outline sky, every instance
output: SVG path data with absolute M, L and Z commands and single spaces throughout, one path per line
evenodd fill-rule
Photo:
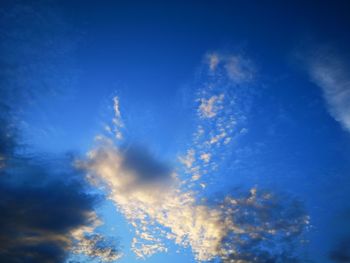
M 169 262 L 266 263 L 350 263 L 350 63 L 350 16 L 350 4 L 346 1 L 109 1 L 3 0 L 0 6 L 0 261 L 11 263 L 33 262 L 76 263 L 84 262 L 157 263 Z

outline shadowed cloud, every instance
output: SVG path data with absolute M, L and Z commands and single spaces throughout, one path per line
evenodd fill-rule
M 0 170 L 0 261 L 9 263 L 16 262 L 64 262 L 71 253 L 78 253 L 87 255 L 88 257 L 97 258 L 102 261 L 112 261 L 117 259 L 122 255 L 114 242 L 107 243 L 103 236 L 95 232 L 95 228 L 102 223 L 98 219 L 94 210 L 99 200 L 99 196 L 89 193 L 80 173 L 72 168 L 70 158 L 64 158 L 48 162 L 12 154 L 16 145 L 14 140 L 9 150 L 4 143 L 1 149 L 1 153 L 4 157 L 3 165 Z M 7 141 L 8 137 L 1 132 L 0 140 Z

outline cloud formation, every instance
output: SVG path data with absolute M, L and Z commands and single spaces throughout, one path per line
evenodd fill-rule
M 102 261 L 112 261 L 120 257 L 121 253 L 118 248 L 102 242 L 105 238 L 95 232 L 95 228 L 101 224 L 94 211 L 98 199 L 96 195 L 89 194 L 81 174 L 71 167 L 71 158 L 56 159 L 52 164 L 46 164 L 50 160 L 31 158 L 17 154 L 18 139 L 15 135 L 19 131 L 12 124 L 10 110 L 0 114 L 0 121 L 2 125 L 0 129 L 0 154 L 1 158 L 0 181 L 0 262 L 65 262 L 70 253 L 82 253 L 89 257 L 98 258 Z M 1 100 L 0 105 L 4 105 Z
M 290 253 L 291 245 L 301 234 L 308 223 L 308 219 L 299 203 L 287 198 L 280 198 L 269 193 L 253 189 L 246 195 L 235 197 L 228 195 L 215 204 L 199 200 L 195 192 L 182 187 L 178 175 L 174 172 L 169 173 L 166 180 L 150 178 L 145 163 L 152 167 L 157 161 L 148 157 L 141 160 L 137 157 L 132 164 L 138 169 L 123 164 L 128 157 L 125 152 L 106 140 L 89 153 L 88 159 L 84 164 L 92 182 L 106 189 L 109 197 L 115 204 L 119 210 L 135 228 L 135 236 L 132 246 L 133 251 L 140 257 L 145 257 L 161 251 L 166 251 L 166 239 L 173 240 L 176 244 L 186 247 L 191 247 L 197 261 L 205 261 L 220 258 L 225 262 L 236 260 L 243 262 L 262 262 L 267 258 L 273 260 L 280 259 L 284 256 L 293 257 Z M 277 243 L 279 248 L 273 248 Z
M 313 82 L 321 88 L 328 107 L 329 112 L 335 120 L 339 122 L 347 131 L 350 131 L 350 80 L 349 76 L 350 68 L 340 57 L 329 52 L 320 52 L 319 54 L 312 57 L 309 61 L 309 73 Z
M 254 64 L 251 60 L 246 57 L 239 54 L 225 54 L 217 52 L 213 52 L 206 55 L 208 67 L 209 65 L 209 69 L 213 74 L 221 65 L 230 79 L 230 80 L 235 82 L 236 84 L 240 84 L 251 81 L 254 79 L 256 72 Z
M 243 133 L 247 110 L 240 103 L 247 93 L 239 84 L 252 79 L 245 76 L 243 71 L 233 77 L 227 68 L 227 63 L 239 63 L 231 57 L 226 59 L 221 64 L 223 57 L 215 56 L 210 59 L 208 66 L 210 76 L 205 75 L 206 85 L 196 91 L 196 110 L 198 122 L 191 144 L 184 155 L 177 158 L 179 166 L 183 168 L 178 170 L 157 160 L 151 153 L 144 148 L 133 145 L 120 147 L 113 138 L 98 137 L 98 144 L 88 153 L 87 160 L 80 162 L 81 167 L 85 169 L 92 184 L 105 190 L 118 209 L 135 229 L 135 235 L 130 246 L 138 257 L 145 258 L 158 252 L 167 251 L 167 244 L 169 240 L 183 247 L 190 247 L 197 261 L 206 261 L 218 259 L 224 262 L 296 262 L 298 257 L 293 249 L 300 239 L 309 221 L 300 203 L 287 196 L 280 196 L 253 188 L 246 193 L 234 191 L 216 201 L 209 202 L 203 199 L 199 191 L 207 186 L 201 179 L 202 174 L 213 174 L 219 164 L 218 159 L 235 137 Z
M 350 236 L 346 237 L 345 237 L 338 241 L 336 245 L 329 253 L 329 259 L 336 263 L 346 263 L 350 262 Z
M 220 166 L 235 139 L 243 135 L 240 130 L 247 130 L 245 127 L 250 105 L 251 97 L 250 93 L 254 82 L 256 71 L 254 66 L 250 59 L 238 54 L 223 54 L 219 52 L 215 52 L 206 55 L 203 66 L 196 83 L 195 92 L 194 106 L 196 110 L 196 117 L 194 120 L 196 127 L 186 153 L 180 156 L 179 161 L 184 165 L 184 171 L 190 178 L 189 182 L 198 182 L 207 175 L 213 178 Z M 198 185 L 204 188 L 206 184 L 203 179 Z
M 5 262 L 64 262 L 71 252 L 78 253 L 82 252 L 89 256 L 99 257 L 103 261 L 111 261 L 121 254 L 117 249 L 106 246 L 97 251 L 96 243 L 91 243 L 94 239 L 90 235 L 100 223 L 94 211 L 97 200 L 96 196 L 87 193 L 85 187 L 74 172 L 65 172 L 54 174 L 52 168 L 47 168 L 24 159 L 15 158 L 17 160 L 9 160 L 6 167 L 0 171 L 0 261 Z M 80 246 L 85 247 L 83 251 Z
M 203 118 L 211 118 L 216 116 L 217 112 L 221 110 L 222 108 L 222 104 L 224 97 L 223 93 L 218 96 L 214 95 L 211 97 L 207 99 L 203 98 L 200 99 L 201 101 L 198 111 L 199 115 Z

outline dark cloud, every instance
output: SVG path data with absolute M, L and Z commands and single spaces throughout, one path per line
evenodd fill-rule
M 82 186 L 76 183 L 66 183 L 56 180 L 43 183 L 27 182 L 29 180 L 39 179 L 29 174 L 22 175 L 28 177 L 25 183 L 18 183 L 6 182 L 5 178 L 1 178 L 0 187 L 0 258 L 2 262 L 63 262 L 70 246 L 70 232 L 74 229 L 78 227 L 89 223 L 89 213 L 93 211 L 94 197 L 86 194 L 82 191 Z M 12 176 L 8 174 L 2 177 Z
M 258 191 L 254 189 L 247 195 L 241 194 L 233 199 L 236 201 L 233 203 L 227 198 L 219 205 L 226 208 L 226 216 L 232 216 L 234 223 L 239 229 L 244 230 L 243 233 L 232 232 L 228 231 L 226 236 L 222 241 L 220 250 L 224 252 L 221 256 L 221 260 L 225 263 L 232 262 L 257 263 L 294 262 L 309 262 L 305 257 L 300 255 L 300 247 L 309 219 L 301 202 L 285 194 L 273 194 L 267 191 Z
M 64 88 L 70 87 L 75 74 L 69 54 L 74 45 L 74 40 L 68 26 L 64 22 L 53 5 L 40 1 L 28 3 L 24 1 L 10 1 L 2 3 L 0 10 L 0 65 L 2 69 L 0 73 L 0 262 L 12 263 L 31 262 L 64 262 L 77 244 L 72 235 L 72 231 L 85 227 L 91 227 L 95 223 L 92 216 L 99 199 L 97 195 L 91 194 L 81 174 L 71 166 L 73 159 L 60 156 L 52 158 L 37 152 L 35 157 L 24 155 L 22 150 L 27 147 L 23 143 L 23 136 L 21 132 L 22 113 L 27 111 L 29 105 L 41 100 L 46 100 L 48 96 L 60 94 Z M 104 260 L 115 259 L 119 251 L 119 247 L 110 248 L 110 242 L 106 241 L 102 235 L 94 233 L 81 237 L 80 243 L 84 243 L 86 250 L 82 252 L 93 258 L 102 256 Z M 96 252 L 91 253 L 90 248 Z
M 0 134 L 0 231 L 0 262 L 14 263 L 29 262 L 64 262 L 69 254 L 78 245 L 84 244 L 85 251 L 77 251 L 84 253 L 89 257 L 94 258 L 98 257 L 106 261 L 112 261 L 120 256 L 119 246 L 112 242 L 108 242 L 102 235 L 95 233 L 79 236 L 78 244 L 73 235 L 72 231 L 85 227 L 93 227 L 95 223 L 94 210 L 100 199 L 96 194 L 92 194 L 81 173 L 71 166 L 73 160 L 71 156 L 61 157 L 50 160 L 47 156 L 43 157 L 39 154 L 35 157 L 24 156 L 18 153 L 18 137 L 14 136 L 19 131 L 12 125 L 10 110 L 6 113 L 2 112 L 0 118 L 1 123 Z
M 133 172 L 137 177 L 139 183 L 144 183 L 156 181 L 165 179 L 169 178 L 170 172 L 170 168 L 165 164 L 160 161 L 156 158 L 145 148 L 141 146 L 135 145 L 128 146 L 123 148 L 122 151 L 122 157 L 123 159 L 121 164 L 123 169 Z
M 25 262 L 64 262 L 71 252 L 82 253 L 91 258 L 98 258 L 103 261 L 113 261 L 120 257 L 119 245 L 113 240 L 109 240 L 94 230 L 97 221 L 94 210 L 100 199 L 97 194 L 92 194 L 80 172 L 71 167 L 72 158 L 63 158 L 50 161 L 16 155 L 6 154 L 6 164 L 0 169 L 0 262 L 16 263 Z M 74 231 L 91 226 L 93 231 L 82 235 L 74 236 Z M 1 140 L 7 140 L 5 134 L 0 134 Z
M 350 261 L 350 234 L 349 236 L 344 238 L 337 242 L 336 247 L 333 248 L 333 250 L 331 250 L 329 254 L 329 258 L 334 262 L 339 263 L 349 263 Z

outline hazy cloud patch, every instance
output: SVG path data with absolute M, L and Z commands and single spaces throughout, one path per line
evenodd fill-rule
M 322 89 L 323 95 L 327 105 L 329 113 L 337 121 L 348 131 L 350 131 L 350 79 L 349 75 L 350 69 L 350 65 L 340 56 L 334 52 L 327 49 L 319 49 L 306 59 L 307 70 L 313 82 Z

